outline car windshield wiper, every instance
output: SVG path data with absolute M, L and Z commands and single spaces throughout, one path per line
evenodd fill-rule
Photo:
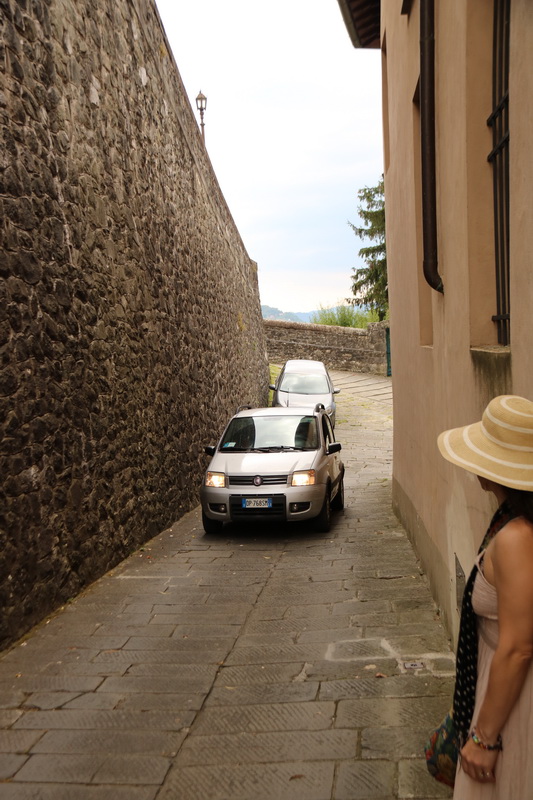
M 292 451 L 300 449 L 293 446 L 279 445 L 270 445 L 272 446 L 252 448 L 253 452 L 271 452 L 288 451 Z

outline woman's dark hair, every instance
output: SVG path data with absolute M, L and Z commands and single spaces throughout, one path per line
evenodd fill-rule
M 507 495 L 507 500 L 511 508 L 515 514 L 525 517 L 529 522 L 533 523 L 533 492 L 514 489 L 506 487 Z

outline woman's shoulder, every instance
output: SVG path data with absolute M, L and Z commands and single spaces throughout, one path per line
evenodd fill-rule
M 516 516 L 508 521 L 501 529 L 500 532 L 504 532 L 506 536 L 519 535 L 533 535 L 533 523 L 524 516 Z
M 524 557 L 533 559 L 533 523 L 528 520 L 524 517 L 515 517 L 502 527 L 494 538 L 492 544 L 492 549 L 495 556 L 512 556 L 522 553 Z

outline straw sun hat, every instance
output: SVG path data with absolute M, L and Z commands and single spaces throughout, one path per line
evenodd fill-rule
M 438 447 L 444 458 L 470 472 L 510 488 L 529 491 L 533 491 L 533 402 L 522 397 L 513 395 L 502 395 L 491 400 L 483 413 L 482 421 L 443 432 L 438 438 Z

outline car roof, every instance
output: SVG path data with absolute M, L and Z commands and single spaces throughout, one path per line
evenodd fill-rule
M 243 409 L 233 416 L 235 417 L 273 416 L 317 416 L 324 411 L 323 410 L 317 411 L 313 408 L 308 407 L 263 407 L 248 409 Z
M 293 359 L 286 362 L 283 368 L 285 372 L 298 372 L 302 371 L 307 372 L 326 372 L 326 368 L 323 362 L 315 360 Z

